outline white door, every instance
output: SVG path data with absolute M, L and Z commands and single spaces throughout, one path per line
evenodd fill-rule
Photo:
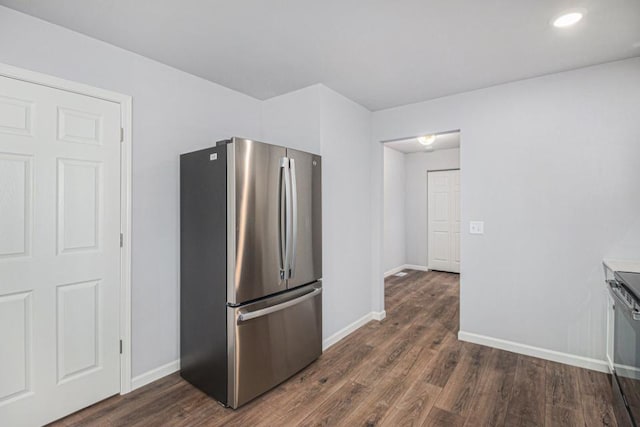
M 120 388 L 119 324 L 120 253 L 120 108 L 119 104 L 0 76 L 0 426 L 42 425 L 117 393 Z
M 460 179 L 459 170 L 428 172 L 428 254 L 428 263 L 429 269 L 459 273 L 460 269 Z

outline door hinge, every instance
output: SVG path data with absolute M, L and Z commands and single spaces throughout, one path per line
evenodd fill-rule
M 120 142 L 124 142 L 124 128 L 121 127 L 120 130 Z
M 121 339 L 119 342 L 119 351 L 121 355 L 123 352 L 123 342 Z
M 124 237 L 123 239 L 123 233 L 120 233 L 120 245 L 121 249 L 123 246 Z

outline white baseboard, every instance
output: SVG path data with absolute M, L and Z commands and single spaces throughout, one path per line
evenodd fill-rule
M 458 331 L 458 338 L 459 340 L 487 346 L 525 355 L 588 369 L 606 373 L 610 373 L 608 363 L 604 360 L 599 360 L 571 354 L 556 351 L 514 342 L 463 331 Z
M 380 312 L 372 312 L 368 313 L 340 330 L 329 337 L 323 341 L 323 352 L 329 348 L 361 327 L 370 321 L 375 320 L 380 321 L 386 317 L 386 313 L 384 310 Z
M 383 310 L 379 312 L 371 312 L 372 318 L 374 320 L 380 321 L 386 318 L 386 312 L 387 311 Z
M 409 269 L 421 271 L 429 271 L 429 268 L 425 266 L 419 265 L 409 264 L 405 264 L 404 267 L 404 269 Z
M 132 390 L 142 387 L 150 383 L 180 370 L 180 360 L 178 359 L 142 374 L 132 378 Z
M 397 273 L 401 271 L 405 268 L 405 265 L 400 265 L 400 266 L 393 268 L 385 272 L 384 275 L 385 278 L 392 275 Z
M 408 264 L 404 264 L 402 265 L 394 268 L 384 273 L 385 278 L 389 276 L 393 275 L 403 270 L 408 269 L 423 271 L 429 271 L 428 267 L 418 265 Z

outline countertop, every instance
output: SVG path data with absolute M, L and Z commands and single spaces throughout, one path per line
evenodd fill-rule
M 611 271 L 630 272 L 640 273 L 640 260 L 625 260 L 605 258 L 603 261 L 604 266 Z

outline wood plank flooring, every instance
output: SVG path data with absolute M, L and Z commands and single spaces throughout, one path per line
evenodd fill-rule
M 319 360 L 283 384 L 236 411 L 224 408 L 174 374 L 124 396 L 113 397 L 61 420 L 53 425 L 60 426 L 407 426 L 614 426 L 608 377 L 604 374 L 458 341 L 458 274 L 406 270 L 407 276 L 387 278 L 385 289 L 387 318 L 381 322 L 370 322 L 326 351 Z

